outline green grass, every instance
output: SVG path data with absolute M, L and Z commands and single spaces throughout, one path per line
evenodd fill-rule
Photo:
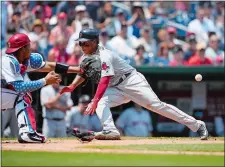
M 2 166 L 224 166 L 224 156 L 215 156 L 209 155 L 211 156 L 195 155 L 155 155 L 149 154 L 151 155 L 143 154 L 125 154 L 93 153 L 72 153 L 38 152 L 32 152 L 10 151 L 2 151 Z
M 91 148 L 106 149 L 117 149 L 121 150 L 122 149 L 139 150 L 149 150 L 166 151 L 191 151 L 208 152 L 224 152 L 224 144 L 147 144 L 143 145 L 134 145 L 116 146 L 100 146 L 102 145 L 97 146 L 93 146 L 89 145 L 83 147 L 87 148 Z

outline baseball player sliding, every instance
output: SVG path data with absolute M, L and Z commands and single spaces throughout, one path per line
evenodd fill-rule
M 153 91 L 151 87 L 143 75 L 135 70 L 134 68 L 126 63 L 126 61 L 121 58 L 116 54 L 98 45 L 99 43 L 99 34 L 97 30 L 93 29 L 85 29 L 80 32 L 78 41 L 80 46 L 82 49 L 84 54 L 83 57 L 83 62 L 88 58 L 95 60 L 100 59 L 101 64 L 100 79 L 95 95 L 91 102 L 86 109 L 85 114 L 93 114 L 95 110 L 103 126 L 103 131 L 93 133 L 95 139 L 106 140 L 116 140 L 120 139 L 120 134 L 114 124 L 110 108 L 132 101 L 152 111 L 178 122 L 185 125 L 189 128 L 194 132 L 198 132 L 202 140 L 206 140 L 208 137 L 208 132 L 204 122 L 196 119 L 188 115 L 174 106 L 165 103 L 161 101 Z M 84 74 L 78 74 L 74 80 L 71 85 L 63 88 L 60 93 L 68 92 L 72 92 L 75 88 L 86 80 L 92 78 L 93 75 L 89 74 L 91 71 L 97 81 L 96 74 L 97 72 L 93 73 L 92 70 L 90 70 L 91 66 L 88 66 L 88 69 L 84 70 Z
M 11 108 L 15 108 L 19 129 L 18 141 L 21 143 L 30 142 L 42 143 L 46 141 L 46 137 L 36 132 L 36 127 L 35 114 L 31 105 L 32 99 L 30 92 L 37 90 L 46 85 L 59 83 L 61 81 L 57 73 L 81 73 L 84 71 L 79 67 L 74 67 L 58 63 L 52 62 L 44 62 L 41 55 L 37 53 L 31 53 L 30 45 L 30 41 L 27 35 L 20 33 L 14 35 L 9 39 L 8 44 L 8 49 L 6 50 L 6 54 L 2 56 L 2 68 L 1 91 L 2 101 L 1 110 L 6 110 Z M 46 77 L 35 81 L 30 81 L 27 75 L 29 71 L 49 72 Z

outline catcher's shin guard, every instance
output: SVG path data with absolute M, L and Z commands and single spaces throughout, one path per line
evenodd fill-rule
M 19 134 L 24 132 L 33 133 L 36 129 L 36 123 L 34 110 L 32 109 L 31 104 L 32 100 L 31 99 L 31 95 L 30 97 L 27 93 L 26 95 L 20 97 L 16 103 L 15 109 L 16 111 L 17 121 L 18 119 Z
M 16 108 L 16 114 L 18 122 L 19 131 L 19 135 L 18 140 L 20 143 L 29 142 L 45 142 L 46 140 L 46 138 L 36 132 L 36 124 L 35 113 L 32 107 L 31 108 L 32 99 L 30 94 L 26 94 L 26 95 L 20 97 L 16 103 L 15 110 Z

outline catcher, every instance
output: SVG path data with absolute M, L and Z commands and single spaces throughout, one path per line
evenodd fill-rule
M 116 54 L 98 45 L 99 43 L 99 34 L 97 30 L 93 29 L 83 29 L 79 35 L 79 44 L 84 53 L 83 60 L 81 67 L 83 66 L 83 62 L 95 61 L 95 66 L 87 66 L 84 70 L 84 74 L 77 75 L 72 84 L 62 89 L 59 93 L 72 92 L 73 90 L 87 79 L 91 79 L 99 82 L 95 95 L 91 102 L 86 109 L 85 114 L 93 114 L 95 110 L 103 126 L 103 131 L 99 132 L 93 132 L 87 134 L 93 138 L 103 140 L 116 140 L 120 139 L 120 134 L 116 127 L 115 127 L 110 108 L 132 101 L 140 105 L 145 108 L 185 125 L 193 131 L 198 133 L 203 141 L 208 138 L 208 132 L 204 122 L 196 119 L 188 115 L 174 106 L 162 102 L 153 91 L 144 76 Z M 74 130 L 77 135 L 81 138 L 85 137 L 78 132 L 80 131 Z M 126 30 L 126 26 L 122 27 Z
M 53 84 L 61 82 L 58 73 L 81 73 L 84 71 L 79 67 L 74 67 L 63 64 L 52 62 L 44 62 L 41 55 L 37 53 L 31 53 L 30 44 L 30 40 L 27 35 L 20 33 L 14 35 L 9 39 L 6 54 L 2 56 L 2 68 L 1 91 L 2 100 L 1 107 L 1 111 L 6 110 L 11 108 L 15 108 L 16 114 L 15 112 L 18 122 L 19 131 L 18 140 L 21 143 L 29 142 L 36 143 L 42 143 L 46 141 L 46 137 L 36 132 L 36 127 L 35 114 L 33 109 L 31 105 L 32 99 L 30 92 L 37 90 L 44 86 L 48 84 Z M 35 81 L 30 81 L 27 75 L 29 71 L 49 72 L 46 77 Z

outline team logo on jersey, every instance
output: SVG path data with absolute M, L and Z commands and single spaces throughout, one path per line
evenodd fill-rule
M 110 68 L 104 61 L 102 64 L 102 70 L 105 70 L 107 73 L 109 68 Z

